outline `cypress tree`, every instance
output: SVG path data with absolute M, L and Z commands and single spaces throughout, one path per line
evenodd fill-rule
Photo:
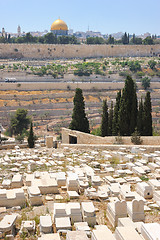
M 137 118 L 138 110 L 137 97 L 136 90 L 134 89 L 132 101 L 131 110 L 130 125 L 130 134 L 132 134 L 134 132 L 137 125 Z
M 114 108 L 113 119 L 112 134 L 114 136 L 118 136 L 119 130 L 118 119 L 118 115 L 120 106 L 121 94 L 121 89 L 117 94 L 115 107 Z
M 103 137 L 108 136 L 108 111 L 107 100 L 103 100 L 103 105 L 102 109 L 103 109 L 102 115 L 101 128 L 101 136 Z
M 31 121 L 30 128 L 28 139 L 28 144 L 29 148 L 34 148 L 35 144 L 35 137 L 34 136 L 32 123 Z
M 126 31 L 122 37 L 122 43 L 124 44 L 128 44 L 128 37 Z
M 128 39 L 127 37 L 128 43 L 129 45 L 129 32 L 128 34 Z
M 133 34 L 133 44 L 135 44 L 135 34 Z
M 120 103 L 120 107 L 118 116 L 118 120 L 120 128 L 120 135 L 124 135 L 129 136 L 133 133 L 137 123 L 137 99 L 135 83 L 134 82 L 130 76 L 127 76 L 125 83 L 125 85 L 122 92 L 122 95 Z
M 153 135 L 152 130 L 152 118 L 151 111 L 152 113 L 151 101 L 150 92 L 147 92 L 145 97 L 144 106 L 144 124 L 143 135 L 146 136 L 151 136 Z
M 113 118 L 113 101 L 111 101 L 111 107 L 109 111 L 108 120 L 108 135 L 111 136 L 112 136 L 112 132 Z
M 69 128 L 73 130 L 77 130 L 83 132 L 88 133 L 90 132 L 89 127 L 89 122 L 86 116 L 85 109 L 85 104 L 83 94 L 81 89 L 79 88 L 77 88 L 75 94 L 73 101 L 74 105 L 72 117 L 72 120 L 69 126 Z
M 139 101 L 139 106 L 137 118 L 137 130 L 140 134 L 142 137 L 143 133 L 144 121 L 144 109 L 142 97 L 140 103 Z

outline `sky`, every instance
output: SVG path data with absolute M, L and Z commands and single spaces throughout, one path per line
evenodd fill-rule
M 17 26 L 20 25 L 22 31 L 26 32 L 35 31 L 42 31 L 46 30 L 50 31 L 51 24 L 59 17 L 66 22 L 69 28 L 74 30 L 74 32 L 79 31 L 87 31 L 88 29 L 94 31 L 99 31 L 104 34 L 109 34 L 119 32 L 129 32 L 130 34 L 134 33 L 138 35 L 142 33 L 150 32 L 152 34 L 160 35 L 160 0 L 95 0 L 26 0 L 0 0 L 0 32 L 3 26 L 7 32 L 17 32 Z

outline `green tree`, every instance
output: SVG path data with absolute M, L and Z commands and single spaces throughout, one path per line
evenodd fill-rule
M 127 76 L 125 83 L 125 85 L 122 92 L 122 95 L 120 103 L 119 116 L 118 115 L 119 121 L 120 131 L 120 135 L 124 135 L 129 136 L 133 133 L 137 123 L 137 101 L 136 88 L 135 84 L 133 80 L 130 76 Z
M 143 135 L 144 121 L 144 109 L 142 97 L 140 101 L 139 100 L 139 105 L 137 117 L 137 130 L 140 134 L 142 136 Z
M 152 38 L 150 37 L 152 36 L 150 36 L 146 37 L 143 41 L 143 44 L 146 45 L 153 45 L 154 43 Z
M 156 61 L 152 60 L 151 59 L 148 63 L 149 67 L 153 70 L 154 70 L 157 63 Z
M 135 34 L 133 34 L 133 38 L 131 39 L 134 45 L 135 43 Z
M 143 86 L 145 90 L 150 87 L 150 79 L 147 77 L 145 77 L 141 79 L 142 86 Z
M 112 132 L 113 120 L 113 101 L 111 101 L 111 107 L 109 111 L 108 120 L 108 135 L 111 136 L 112 136 Z
M 74 102 L 73 114 L 72 115 L 72 120 L 69 126 L 69 128 L 73 130 L 77 130 L 82 132 L 89 133 L 90 131 L 89 126 L 89 122 L 86 116 L 85 109 L 85 104 L 83 94 L 81 89 L 79 88 L 77 88 L 75 94 L 73 102 Z
M 120 106 L 121 94 L 121 89 L 117 94 L 115 107 L 114 108 L 113 119 L 112 134 L 112 135 L 117 136 L 118 136 L 119 130 L 118 119 L 118 115 Z
M 115 41 L 113 36 L 112 38 L 112 35 L 109 35 L 109 37 L 107 41 L 108 44 L 114 44 Z
M 101 128 L 101 136 L 103 137 L 108 136 L 108 109 L 107 100 L 103 100 L 102 113 Z
M 23 131 L 24 130 L 28 129 L 30 123 L 30 119 L 27 115 L 28 111 L 25 109 L 19 109 L 21 108 L 17 109 L 15 114 L 12 117 L 11 115 L 10 126 L 13 134 L 16 135 L 20 134 L 21 135 Z
M 139 71 L 141 71 L 141 66 L 139 62 L 137 61 L 131 61 L 127 64 L 129 65 L 129 69 L 134 72 Z
M 34 148 L 35 144 L 35 139 L 33 131 L 33 126 L 31 121 L 30 125 L 30 129 L 28 139 L 28 144 L 29 148 Z
M 51 44 L 56 44 L 57 42 L 57 36 L 50 32 L 51 33 L 47 33 L 44 37 L 44 43 Z
M 128 37 L 126 31 L 125 33 L 122 37 L 122 43 L 124 44 L 128 44 Z
M 151 136 L 153 135 L 152 128 L 152 110 L 151 101 L 150 92 L 147 92 L 145 97 L 144 106 L 144 122 L 143 135 L 146 136 Z

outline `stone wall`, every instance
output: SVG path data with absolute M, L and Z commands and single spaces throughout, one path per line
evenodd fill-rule
M 160 45 L 104 45 L 87 45 L 83 44 L 79 45 L 74 45 L 66 44 L 68 45 L 44 44 L 0 44 L 0 58 L 35 59 L 43 59 L 66 58 L 73 58 L 96 57 L 126 57 L 130 56 L 134 57 L 151 56 L 156 56 L 160 54 Z
M 77 138 L 77 144 L 96 144 L 100 145 L 102 144 L 107 145 L 105 144 L 111 145 L 116 144 L 116 140 L 114 136 L 104 137 L 95 136 L 91 134 L 88 134 L 77 131 L 69 130 L 71 129 L 62 128 L 62 144 L 69 144 L 69 136 L 72 136 Z M 160 145 L 160 136 L 143 136 L 145 137 L 141 137 L 141 138 L 143 142 L 142 144 L 145 145 Z M 124 145 L 133 145 L 131 142 L 131 137 L 122 137 L 122 141 Z

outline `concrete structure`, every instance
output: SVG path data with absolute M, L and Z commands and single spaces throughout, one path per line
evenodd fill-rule
M 40 191 L 38 187 L 34 186 L 32 187 L 28 187 L 28 195 L 30 203 L 32 206 L 37 205 L 41 205 L 42 203 L 42 196 Z
M 40 238 L 39 236 L 38 240 L 50 240 L 48 239 L 53 240 L 61 240 L 59 234 L 60 233 L 52 233 L 50 234 L 43 234 Z
M 143 223 L 141 227 L 141 231 L 142 235 L 145 240 L 160 240 L 160 224 L 158 223 L 145 223 L 145 224 Z
M 14 175 L 11 181 L 11 188 L 20 188 L 23 186 L 23 182 L 22 175 L 18 174 L 17 174 L 15 175 Z
M 91 240 L 115 240 L 115 238 L 112 233 L 108 228 L 106 225 L 97 225 L 96 228 L 97 229 L 92 231 Z
M 160 52 L 160 48 L 159 44 L 155 45 L 99 45 L 85 45 L 87 44 L 79 45 L 81 44 L 76 45 L 72 45 L 68 44 L 64 45 L 50 44 L 0 44 L 0 58 L 16 58 L 21 59 L 19 58 L 28 59 L 42 59 L 65 58 L 73 58 L 96 57 L 129 57 L 129 56 L 133 57 L 158 56 L 159 52 Z
M 96 223 L 96 217 L 95 210 L 94 206 L 92 202 L 83 202 L 81 203 L 82 209 L 82 213 L 83 221 L 88 223 L 88 225 L 93 227 Z
M 144 202 L 143 200 L 139 200 L 139 201 L 134 199 L 132 202 L 127 202 L 127 209 L 129 217 L 131 218 L 133 222 L 135 222 L 144 221 L 145 219 L 144 206 Z
M 2 232 L 2 235 L 3 237 L 8 234 L 14 235 L 14 232 L 15 228 L 14 230 L 16 220 L 17 218 L 17 214 L 11 214 L 13 215 L 8 215 L 4 216 L 4 217 L 0 222 L 0 232 Z
M 140 182 L 142 183 L 137 183 L 136 188 L 137 193 L 141 195 L 143 198 L 147 199 L 151 199 L 153 196 L 153 191 L 152 187 L 145 182 Z
M 15 189 L 8 190 L 4 189 L 0 189 L 0 207 L 6 207 L 8 208 L 16 206 L 21 206 L 21 207 L 25 205 L 26 200 L 23 189 L 22 188 L 19 188 Z
M 53 146 L 53 137 L 51 136 L 46 136 L 46 147 L 48 148 L 52 148 Z
M 48 233 L 52 233 L 52 223 L 51 216 L 40 216 L 40 231 L 43 233 L 47 234 Z
M 66 207 L 66 210 L 68 214 L 69 217 L 70 215 L 71 223 L 79 222 L 82 222 L 82 217 L 80 203 L 76 202 L 69 202 Z
M 32 221 L 22 221 L 21 225 L 20 234 L 21 236 L 22 233 L 29 232 L 30 234 L 34 234 L 35 232 L 35 221 L 34 220 Z
M 132 227 L 117 227 L 115 231 L 115 236 L 116 240 L 142 240 L 142 239 L 135 229 Z
M 60 218 L 56 218 L 55 221 L 56 228 L 57 232 L 59 230 L 71 230 L 72 228 L 71 224 L 70 219 L 69 217 L 62 217 Z
M 84 231 L 88 234 L 86 235 L 90 235 L 90 227 L 89 227 L 87 222 L 76 222 L 78 223 L 74 223 L 74 224 L 76 231 Z
M 118 201 L 114 202 L 108 203 L 107 208 L 107 217 L 114 228 L 115 227 L 116 227 L 118 223 L 118 218 L 123 218 L 127 217 L 127 203 L 124 201 L 120 202 L 122 201 Z
M 66 236 L 66 240 L 83 240 L 81 239 L 85 240 L 88 240 L 89 239 L 86 234 L 85 231 L 68 231 Z

